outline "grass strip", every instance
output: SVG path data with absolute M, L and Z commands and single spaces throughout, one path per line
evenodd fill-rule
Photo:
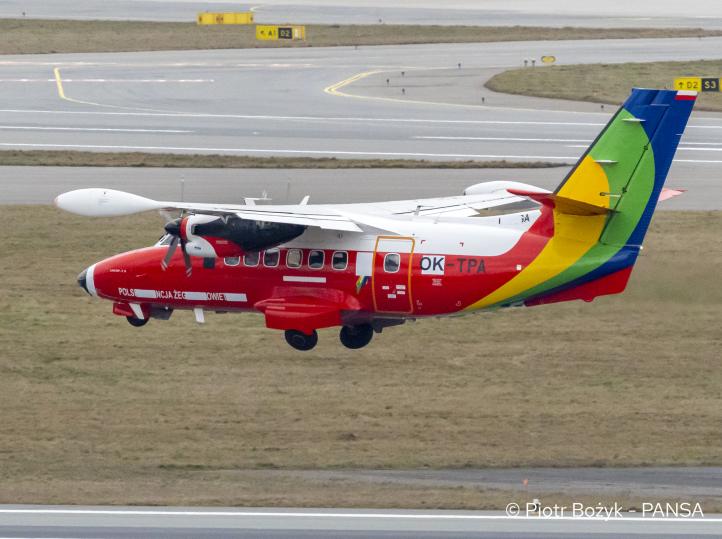
M 486 87 L 494 91 L 520 95 L 605 103 L 620 104 L 625 100 L 631 87 L 672 88 L 674 79 L 678 77 L 693 76 L 706 76 L 718 78 L 722 75 L 722 59 L 693 61 L 610 64 L 570 65 L 515 69 L 497 74 L 486 83 Z M 696 109 L 722 112 L 722 93 L 716 92 L 700 93 Z
M 307 41 L 256 41 L 255 26 L 216 25 L 199 26 L 192 22 L 95 21 L 24 19 L 0 19 L 0 54 L 99 52 L 125 52 L 159 50 L 224 49 L 274 47 L 385 45 L 395 44 L 487 42 L 592 39 L 657 38 L 702 37 L 722 35 L 722 31 L 696 28 L 621 28 L 615 29 L 566 27 L 558 28 L 514 26 L 504 27 L 410 25 L 306 25 Z
M 172 168 L 299 168 L 322 169 L 353 168 L 365 169 L 380 168 L 414 169 L 419 168 L 465 169 L 484 168 L 550 168 L 570 165 L 563 163 L 540 161 L 509 161 L 505 160 L 483 161 L 464 160 L 460 161 L 443 161 L 400 159 L 350 159 L 299 157 L 266 157 L 231 155 L 181 154 L 130 152 L 99 152 L 36 150 L 0 150 L 0 166 L 75 166 L 98 167 L 149 167 Z

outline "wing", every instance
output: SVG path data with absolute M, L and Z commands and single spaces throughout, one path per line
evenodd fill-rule
M 55 198 L 55 205 L 61 209 L 84 216 L 99 217 L 120 216 L 154 210 L 185 210 L 190 212 L 214 215 L 234 215 L 242 219 L 257 221 L 303 225 L 335 230 L 361 232 L 361 228 L 350 219 L 340 214 L 331 207 L 302 205 L 284 206 L 268 206 L 212 204 L 158 201 L 125 192 L 99 188 L 72 190 Z
M 72 213 L 87 216 L 102 217 L 126 215 L 154 210 L 177 210 L 221 216 L 234 215 L 245 220 L 303 225 L 337 231 L 364 232 L 363 226 L 396 232 L 396 223 L 419 217 L 469 217 L 479 215 L 481 210 L 518 208 L 529 208 L 529 198 L 512 193 L 509 189 L 549 193 L 530 185 L 516 182 L 489 182 L 472 186 L 461 196 L 361 204 L 317 205 L 237 205 L 159 201 L 116 190 L 97 188 L 75 190 L 62 194 L 55 199 L 55 206 Z
M 477 216 L 484 210 L 497 210 L 501 212 L 518 211 L 539 207 L 536 203 L 529 200 L 529 197 L 519 195 L 509 191 L 516 189 L 536 193 L 549 193 L 549 191 L 524 183 L 508 181 L 493 181 L 474 185 L 466 189 L 463 195 L 446 197 L 384 202 L 365 204 L 353 204 L 337 206 L 338 210 L 346 215 L 351 214 L 369 214 L 377 216 L 392 217 L 469 217 Z

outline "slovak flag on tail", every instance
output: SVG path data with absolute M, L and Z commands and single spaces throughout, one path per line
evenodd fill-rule
M 382 329 L 413 319 L 513 306 L 529 306 L 579 299 L 590 301 L 599 296 L 624 291 L 658 201 L 682 193 L 663 186 L 696 98 L 696 92 L 636 88 L 554 192 L 516 182 L 489 182 L 471 186 L 460 196 L 362 204 L 311 205 L 307 199 L 296 205 L 245 205 L 166 202 L 108 189 L 84 189 L 62 194 L 55 201 L 59 208 L 86 216 L 124 215 L 152 210 L 181 212 L 165 226 L 166 234 L 156 245 L 111 257 L 90 266 L 77 279 L 88 294 L 112 301 L 114 314 L 124 315 L 133 326 L 142 326 L 152 318 L 167 320 L 174 310 L 192 310 L 199 322 L 205 321 L 204 311 L 263 313 L 267 327 L 284 330 L 287 342 L 297 350 L 311 350 L 318 340 L 317 329 L 339 325 L 341 342 L 348 348 L 362 348 Z

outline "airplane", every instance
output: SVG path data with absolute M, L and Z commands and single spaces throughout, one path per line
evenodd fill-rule
M 155 245 L 117 255 L 91 265 L 78 276 L 78 284 L 90 295 L 111 301 L 113 314 L 125 316 L 131 325 L 141 327 L 151 319 L 167 320 L 175 310 L 193 310 L 197 322 L 204 323 L 206 312 L 261 312 L 268 328 L 283 330 L 288 344 L 299 351 L 311 350 L 318 343 L 317 329 L 340 326 L 340 342 L 349 349 L 364 348 L 381 330 L 414 319 L 464 314 L 515 306 L 533 306 L 621 293 L 625 289 L 658 201 L 681 193 L 663 188 L 670 165 L 694 104 L 696 91 L 635 89 L 554 192 L 517 182 L 495 181 L 469 186 L 460 196 L 362 204 L 308 204 L 308 196 L 298 205 L 257 204 L 253 198 L 241 205 L 158 201 L 121 191 L 98 188 L 74 190 L 57 196 L 55 206 L 76 214 L 99 217 L 126 215 L 153 210 L 182 213 L 165 224 L 165 234 Z

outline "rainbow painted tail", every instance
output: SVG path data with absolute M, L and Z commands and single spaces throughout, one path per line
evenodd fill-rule
M 679 142 L 696 99 L 696 93 L 666 90 L 634 89 L 629 97 L 553 194 L 562 201 L 574 201 L 588 209 L 599 208 L 599 212 L 588 211 L 582 216 L 579 211 L 569 213 L 560 203 L 555 211 L 555 236 L 589 245 L 576 262 L 558 275 L 525 294 L 527 305 L 579 298 L 589 300 L 598 295 L 618 293 L 624 290 L 645 236 Z
M 510 280 L 468 308 L 475 309 L 525 304 L 532 305 L 577 299 L 591 300 L 600 295 L 619 293 L 624 290 L 638 255 L 674 155 L 695 101 L 696 93 L 665 90 L 635 89 L 553 194 L 513 190 L 509 192 L 536 200 L 547 207 L 546 215 L 553 215 L 553 233 L 535 259 Z

